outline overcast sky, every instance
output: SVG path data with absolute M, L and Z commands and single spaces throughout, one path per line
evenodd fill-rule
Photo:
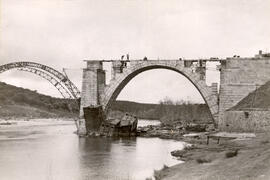
M 235 55 L 248 56 L 253 56 L 261 49 L 265 51 L 269 50 L 270 44 L 270 0 L 156 0 L 20 0 L 1 0 L 0 11 L 0 60 L 1 64 L 17 61 L 33 61 L 48 65 L 60 71 L 64 68 L 70 68 L 67 72 L 73 82 L 81 89 L 81 70 L 85 65 L 83 59 L 117 59 L 123 54 L 129 53 L 131 58 L 137 59 L 146 56 L 151 59 L 177 59 L 181 57 L 187 58 L 218 57 L 222 58 Z M 142 102 L 157 102 L 166 96 L 176 99 L 186 99 L 198 102 L 203 102 L 197 90 L 187 80 L 177 73 L 167 70 L 152 70 L 142 73 L 133 79 L 120 94 L 119 99 L 132 100 Z M 40 92 L 55 96 L 59 96 L 58 92 L 46 81 L 25 72 L 9 71 L 0 75 L 0 80 L 12 84 L 27 88 L 36 89 Z M 217 73 L 209 71 L 207 79 L 209 84 L 213 81 L 217 81 L 218 77 Z

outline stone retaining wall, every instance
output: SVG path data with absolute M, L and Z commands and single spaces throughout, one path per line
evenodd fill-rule
M 224 131 L 237 132 L 257 132 L 270 131 L 270 110 L 267 111 L 265 110 L 261 111 L 226 111 L 224 114 L 224 121 L 221 123 L 225 123 L 220 126 L 220 130 Z
M 227 128 L 226 124 L 231 124 L 226 122 L 227 121 L 226 117 L 227 112 L 244 98 L 250 93 L 252 92 L 257 88 L 264 84 L 270 80 L 270 58 L 261 58 L 263 59 L 257 58 L 236 58 L 230 59 L 221 62 L 220 82 L 219 101 L 219 120 L 218 127 L 221 129 L 231 129 Z M 237 124 L 237 129 L 239 127 Z M 233 129 L 235 127 L 230 127 Z

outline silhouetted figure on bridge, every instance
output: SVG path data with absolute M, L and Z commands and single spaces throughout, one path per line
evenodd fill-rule
M 129 59 L 129 54 L 126 55 L 127 59 L 128 61 Z

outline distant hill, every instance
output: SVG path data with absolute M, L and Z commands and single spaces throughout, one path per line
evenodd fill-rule
M 136 116 L 143 119 L 153 119 L 160 120 L 164 122 L 169 121 L 187 121 L 192 122 L 190 121 L 197 122 L 195 121 L 202 122 L 211 122 L 212 118 L 209 109 L 206 104 L 177 104 L 179 105 L 171 104 L 155 104 L 139 103 L 127 101 L 115 101 L 112 105 L 111 109 L 114 111 L 127 112 Z
M 64 99 L 51 97 L 46 95 L 40 94 L 35 91 L 18 87 L 1 82 L 0 83 L 0 118 L 15 118 L 19 117 L 34 118 L 45 118 L 68 117 L 74 117 L 78 116 L 78 107 L 75 103 L 71 103 Z M 70 100 L 73 101 L 75 100 Z
M 258 109 L 270 109 L 270 81 L 268 81 L 268 82 L 261 86 L 256 90 L 250 93 L 235 106 L 229 110 L 237 110 L 253 108 Z

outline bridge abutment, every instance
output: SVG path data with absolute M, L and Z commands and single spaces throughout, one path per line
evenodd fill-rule
M 229 131 L 256 131 L 265 130 L 265 125 L 268 120 L 264 118 L 266 114 L 270 114 L 270 110 L 269 113 L 262 109 L 254 109 L 251 102 L 250 106 L 242 110 L 235 110 L 234 107 L 242 100 L 251 93 L 264 84 L 270 80 L 270 58 L 232 58 L 221 62 L 220 86 L 219 105 L 219 117 L 220 115 L 218 126 L 220 130 Z M 244 116 L 245 112 L 248 114 L 253 114 L 249 118 Z M 260 113 L 264 114 L 258 119 Z M 254 95 L 253 100 L 257 99 Z

